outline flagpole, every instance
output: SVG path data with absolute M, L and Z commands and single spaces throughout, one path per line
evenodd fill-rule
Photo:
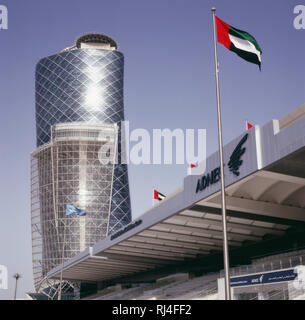
M 229 265 L 229 254 L 227 234 L 227 228 L 226 205 L 225 190 L 224 169 L 223 152 L 222 129 L 221 114 L 220 101 L 219 78 L 219 68 L 217 50 L 216 22 L 215 20 L 216 8 L 212 8 L 213 21 L 214 41 L 214 47 L 215 69 L 216 84 L 217 102 L 218 129 L 219 145 L 220 166 L 221 174 L 221 188 L 222 210 L 223 237 L 224 266 L 225 274 L 225 300 L 231 300 L 230 280 Z
M 64 222 L 64 234 L 62 250 L 62 259 L 61 264 L 60 281 L 60 287 L 59 289 L 58 300 L 61 300 L 62 292 L 62 283 L 63 277 L 64 261 L 64 252 L 66 237 L 66 233 L 65 220 Z

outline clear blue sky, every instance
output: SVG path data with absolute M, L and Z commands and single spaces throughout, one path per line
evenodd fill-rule
M 41 57 L 52 54 L 72 44 L 78 36 L 88 32 L 101 32 L 113 37 L 119 42 L 120 50 L 125 54 L 125 114 L 132 128 L 203 128 L 207 129 L 208 155 L 218 148 L 217 137 L 211 6 L 216 6 L 218 16 L 234 27 L 247 31 L 255 36 L 263 50 L 262 72 L 254 65 L 248 63 L 219 45 L 220 74 L 224 137 L 226 142 L 240 134 L 245 128 L 244 118 L 248 118 L 253 124 L 263 124 L 272 119 L 280 118 L 305 102 L 305 81 L 304 42 L 305 30 L 295 30 L 293 26 L 293 8 L 301 1 L 199 0 L 47 0 L 0 0 L 0 4 L 7 5 L 9 13 L 9 30 L 0 30 L 0 72 L 1 111 L 0 126 L 1 141 L 0 190 L 1 203 L 0 240 L 0 262 L 9 268 L 9 290 L 0 290 L 0 299 L 12 298 L 14 283 L 12 276 L 15 272 L 21 273 L 18 297 L 24 297 L 24 293 L 33 290 L 32 278 L 30 212 L 30 153 L 35 149 L 34 84 L 34 66 Z M 134 218 L 150 207 L 153 186 L 157 186 L 163 194 L 168 194 L 181 185 L 186 172 L 186 166 L 152 166 L 145 165 L 129 167 L 133 215 Z

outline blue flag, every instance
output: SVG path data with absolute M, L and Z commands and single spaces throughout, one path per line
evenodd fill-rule
M 66 206 L 66 216 L 75 215 L 84 216 L 86 215 L 86 211 L 78 208 L 72 205 L 68 204 Z

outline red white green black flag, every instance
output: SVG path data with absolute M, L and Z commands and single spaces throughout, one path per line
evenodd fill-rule
M 154 199 L 157 200 L 162 201 L 166 196 L 154 189 Z
M 254 63 L 261 67 L 261 59 L 262 51 L 259 45 L 254 37 L 248 33 L 244 31 L 235 28 L 229 25 L 225 22 L 220 19 L 215 15 L 216 20 L 217 34 L 217 41 L 225 46 L 228 50 L 235 52 L 239 56 L 249 62 Z

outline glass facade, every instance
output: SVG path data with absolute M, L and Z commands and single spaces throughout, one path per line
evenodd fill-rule
M 36 66 L 36 119 L 37 147 L 49 142 L 51 137 L 51 126 L 58 123 L 82 121 L 89 123 L 118 123 L 124 119 L 123 94 L 123 81 L 124 59 L 123 54 L 117 51 L 98 49 L 74 49 L 74 50 L 63 52 L 41 59 Z
M 63 252 L 65 260 L 93 245 L 99 240 L 107 236 L 109 228 L 109 220 L 111 205 L 111 194 L 113 183 L 115 153 L 117 138 L 117 125 L 91 125 L 84 123 L 72 123 L 52 126 L 52 135 L 51 142 L 37 149 L 32 155 L 32 229 L 35 248 L 34 260 L 40 263 L 34 263 L 34 267 L 38 273 L 37 282 L 42 279 L 40 275 L 44 275 L 52 268 L 61 263 Z M 79 208 L 86 210 L 88 214 L 82 217 L 65 215 L 66 204 L 72 204 Z M 104 151 L 101 146 L 106 146 Z
M 131 221 L 131 213 L 127 165 L 119 164 L 124 147 L 121 143 L 121 131 L 120 122 L 124 120 L 123 85 L 124 55 L 114 49 L 88 48 L 73 47 L 42 59 L 36 65 L 36 123 L 37 149 L 32 155 L 32 220 L 33 260 L 40 261 L 33 266 L 40 275 L 35 281 L 41 278 L 52 268 L 60 263 L 63 241 L 63 234 L 66 233 L 69 245 L 65 245 L 65 259 L 70 257 L 108 235 L 116 231 Z M 97 157 L 103 142 L 96 137 L 97 133 L 108 133 L 116 127 L 115 139 L 116 143 L 115 154 L 119 163 L 110 165 L 102 165 Z M 86 210 L 88 214 L 84 217 L 65 217 L 65 204 L 71 204 Z
M 49 142 L 51 137 L 51 126 L 58 123 L 81 121 L 88 123 L 118 123 L 119 127 L 118 156 L 120 161 L 121 148 L 120 141 L 120 121 L 124 121 L 123 88 L 124 60 L 123 54 L 115 50 L 93 49 L 76 49 L 58 53 L 40 60 L 36 68 L 36 121 L 37 147 Z M 109 233 L 116 231 L 131 221 L 131 215 L 127 166 L 123 164 L 117 164 L 114 170 L 114 174 Z

